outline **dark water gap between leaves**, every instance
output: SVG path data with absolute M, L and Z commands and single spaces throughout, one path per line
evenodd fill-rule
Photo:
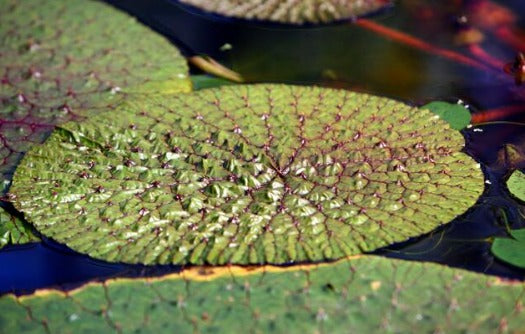
M 195 11 L 190 11 L 171 0 L 139 0 L 135 1 L 109 0 L 109 2 L 127 11 L 169 38 L 187 55 L 207 54 L 239 71 L 251 82 L 278 82 L 319 85 L 357 90 L 387 96 L 414 104 L 420 104 L 435 99 L 454 101 L 461 99 L 476 109 L 486 109 L 515 104 L 525 104 L 523 89 L 517 90 L 512 81 L 499 82 L 489 75 L 396 44 L 345 23 L 309 28 L 289 28 L 260 24 L 253 25 L 234 19 L 225 19 Z M 525 126 L 496 125 L 473 128 L 465 131 L 467 142 L 466 151 L 483 164 L 489 184 L 478 204 L 461 217 L 429 234 L 374 252 L 384 256 L 420 261 L 430 261 L 513 279 L 525 280 L 525 270 L 521 270 L 494 259 L 490 252 L 490 237 L 505 236 L 506 232 L 501 216 L 504 211 L 512 228 L 525 227 L 525 220 L 520 217 L 519 210 L 525 208 L 509 195 L 503 183 L 509 170 L 496 170 L 491 167 L 503 142 L 525 141 Z M 43 243 L 6 247 L 0 251 L 0 294 L 11 292 L 22 294 L 39 288 L 54 287 L 70 289 L 92 280 L 102 280 L 115 277 L 142 277 L 157 276 L 180 271 L 181 266 L 148 266 L 107 263 L 89 258 L 51 240 L 44 239 Z M 381 12 L 375 18 L 380 22 L 412 33 L 417 26 L 410 23 L 410 6 L 401 6 L 389 11 Z M 487 44 L 493 53 L 505 60 L 514 57 L 515 51 L 501 46 L 498 41 L 489 36 Z M 525 14 L 525 2 L 509 1 L 505 4 Z M 436 40 L 443 40 L 450 32 L 441 28 Z M 419 35 L 431 34 L 434 27 L 430 24 Z M 221 47 L 227 43 L 232 45 L 231 51 L 221 51 Z M 524 114 L 511 120 L 525 121 Z

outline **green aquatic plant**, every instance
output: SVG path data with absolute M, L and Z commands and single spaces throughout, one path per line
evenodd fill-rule
M 0 5 L 1 21 L 0 30 L 0 136 L 2 140 L 0 144 L 0 180 L 3 193 L 8 186 L 14 168 L 25 151 L 35 143 L 41 143 L 52 130 L 55 125 L 75 118 L 113 109 L 121 100 L 133 95 L 150 95 L 158 92 L 169 93 L 191 90 L 186 61 L 171 43 L 130 17 L 99 1 L 67 0 L 1 0 Z M 0 228 L 5 229 L 16 225 L 5 225 Z M 16 228 L 11 233 L 17 234 Z
M 28 296 L 18 297 L 9 295 L 0 298 L 0 327 L 7 333 L 103 333 L 111 331 L 122 333 L 166 333 L 233 333 L 242 332 L 265 333 L 382 333 L 475 333 L 518 332 L 525 327 L 523 283 L 504 281 L 497 278 L 434 264 L 402 261 L 369 256 L 329 264 L 297 266 L 286 268 L 273 267 L 245 268 L 232 267 L 218 268 L 198 268 L 162 278 L 112 280 L 102 283 L 92 283 L 71 292 L 44 290 Z
M 79 251 L 100 259 L 137 263 L 239 263 L 283 263 L 332 259 L 369 251 L 427 233 L 461 214 L 474 204 L 484 190 L 483 175 L 478 164 L 461 151 L 465 143 L 462 135 L 429 111 L 411 107 L 389 99 L 351 92 L 321 88 L 278 85 L 228 86 L 185 94 L 130 101 L 113 113 L 104 113 L 83 122 L 64 124 L 44 144 L 29 151 L 17 170 L 10 193 L 14 204 L 40 232 Z
M 448 122 L 452 128 L 458 130 L 462 130 L 470 124 L 471 118 L 471 114 L 467 108 L 460 104 L 453 104 L 445 102 L 439 101 L 435 101 L 430 103 L 423 106 L 422 109 L 428 109 L 435 114 L 440 116 L 444 120 Z
M 39 241 L 38 237 L 34 235 L 29 225 L 18 218 L 5 211 L 5 209 L 0 207 L 0 248 L 10 244 L 22 244 L 30 242 L 34 242 Z
M 525 269 L 525 229 L 520 229 L 518 230 L 509 230 L 510 237 L 503 238 L 497 237 L 494 241 L 491 248 L 492 253 L 499 259 L 503 261 L 518 267 Z
M 220 0 L 216 1 L 202 0 L 180 0 L 180 2 L 194 6 L 203 10 L 231 17 L 269 21 L 292 24 L 315 23 L 322 23 L 355 18 L 378 10 L 391 4 L 390 0 L 310 0 L 288 1 L 260 0 Z
M 517 198 L 522 201 L 525 201 L 525 173 L 522 172 L 518 170 L 515 170 L 507 181 L 507 186 L 511 194 Z

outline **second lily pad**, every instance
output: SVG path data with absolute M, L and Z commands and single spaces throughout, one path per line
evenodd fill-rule
M 429 111 L 410 107 L 389 99 L 339 90 L 281 85 L 258 85 L 254 86 L 229 86 L 186 94 L 130 102 L 115 113 L 105 113 L 82 123 L 68 123 L 54 133 L 43 146 L 36 147 L 28 153 L 17 170 L 11 192 L 16 207 L 44 234 L 92 256 L 112 261 L 151 263 L 282 263 L 331 259 L 369 251 L 428 232 L 460 215 L 474 204 L 484 189 L 484 177 L 477 163 L 461 151 L 465 143 L 462 135 Z
M 507 182 L 507 186 L 512 195 L 513 195 L 517 198 L 523 201 L 525 201 L 525 173 L 522 172 L 518 170 L 515 170 Z

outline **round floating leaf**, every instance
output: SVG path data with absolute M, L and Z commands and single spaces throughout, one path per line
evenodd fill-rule
M 428 232 L 460 215 L 475 203 L 484 188 L 483 176 L 478 164 L 462 151 L 464 138 L 429 111 L 410 107 L 389 99 L 330 89 L 276 85 L 251 86 L 230 86 L 126 104 L 115 114 L 105 113 L 82 123 L 68 123 L 50 137 L 43 146 L 36 147 L 28 153 L 17 170 L 11 192 L 16 207 L 44 234 L 92 256 L 112 261 L 151 263 L 279 263 L 333 259 L 369 251 Z
M 30 242 L 34 242 L 39 241 L 39 238 L 35 236 L 31 229 L 32 228 L 18 218 L 13 216 L 4 209 L 0 207 L 0 248 L 10 244 L 22 244 Z
M 87 110 L 91 114 L 96 111 L 109 109 L 130 93 L 152 94 L 161 90 L 165 92 L 188 91 L 191 85 L 185 60 L 171 43 L 140 24 L 134 19 L 101 2 L 84 0 L 2 0 L 0 4 L 1 21 L 0 30 L 0 135 L 2 142 L 0 153 L 3 160 L 0 166 L 3 181 L 7 178 L 24 151 L 34 142 L 41 142 L 56 123 L 71 119 Z
M 435 114 L 440 116 L 444 120 L 450 124 L 453 129 L 460 130 L 464 128 L 470 124 L 471 119 L 471 115 L 468 109 L 461 105 L 448 103 L 446 102 L 436 101 L 428 104 L 422 107 L 424 109 L 428 109 Z
M 519 170 L 515 170 L 507 182 L 507 186 L 512 195 L 513 195 L 517 198 L 523 201 L 525 201 L 525 174 Z
M 7 333 L 105 333 L 110 332 L 145 333 L 333 333 L 497 333 L 501 328 L 510 333 L 519 333 L 525 326 L 525 314 L 522 306 L 525 302 L 524 283 L 508 282 L 492 277 L 436 265 L 365 256 L 359 259 L 347 260 L 328 265 L 281 268 L 269 267 L 247 269 L 234 267 L 227 269 L 205 268 L 156 279 L 114 280 L 103 283 L 93 283 L 68 293 L 46 290 L 39 291 L 34 295 L 19 297 L 9 295 L 0 298 L 0 331 Z
M 521 229 L 519 230 L 514 230 L 510 231 L 511 238 L 496 238 L 492 246 L 491 250 L 495 256 L 501 260 L 511 264 L 518 267 L 525 269 L 525 229 Z
M 277 22 L 291 24 L 316 23 L 323 23 L 353 18 L 374 12 L 391 4 L 391 0 L 310 0 L 288 1 L 260 0 L 219 0 L 215 1 L 203 0 L 179 0 L 182 2 L 199 8 L 203 10 L 226 16 L 252 20 L 252 19 Z

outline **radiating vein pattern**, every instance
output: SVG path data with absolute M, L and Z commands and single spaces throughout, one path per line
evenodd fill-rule
M 462 135 L 431 113 L 384 98 L 338 90 L 280 85 L 256 85 L 227 87 L 174 96 L 129 102 L 114 113 L 105 113 L 81 123 L 68 123 L 52 134 L 45 144 L 30 151 L 17 170 L 10 194 L 16 206 L 44 234 L 96 258 L 135 263 L 252 264 L 326 260 L 366 252 L 428 232 L 460 215 L 475 203 L 484 188 L 483 176 L 478 164 L 461 151 L 464 141 Z
M 277 0 L 218 0 L 214 1 L 204 0 L 180 0 L 181 2 L 192 5 L 207 11 L 227 16 L 248 19 L 255 19 L 259 20 L 293 24 L 314 23 L 324 23 L 328 22 L 354 18 L 376 11 L 391 4 L 391 0 L 289 0 L 285 1 Z
M 215 271 L 229 271 L 221 268 L 202 269 L 190 275 L 184 272 L 180 275 L 151 280 L 120 280 L 91 284 L 72 292 L 40 291 L 33 296 L 20 297 L 6 296 L 0 298 L 0 329 L 7 333 L 284 333 L 519 333 L 525 326 L 525 292 L 523 283 L 503 282 L 496 278 L 437 265 L 386 259 L 366 256 L 360 259 L 341 261 L 331 265 L 311 266 L 300 269 L 280 269 L 267 267 L 246 272 L 240 269 L 206 280 L 206 275 L 213 276 Z

